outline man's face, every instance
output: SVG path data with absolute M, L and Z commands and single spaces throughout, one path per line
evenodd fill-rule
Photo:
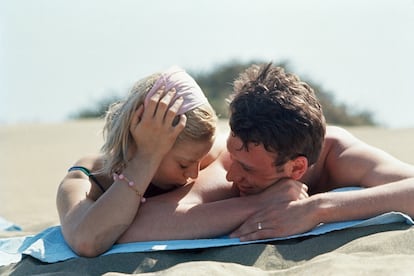
M 288 177 L 283 165 L 278 167 L 274 166 L 274 162 L 276 159 L 276 153 L 273 153 L 266 151 L 263 145 L 249 144 L 247 150 L 242 147 L 242 141 L 231 133 L 227 140 L 227 148 L 231 159 L 231 163 L 228 170 L 226 178 L 235 184 L 239 190 L 241 196 L 259 193 L 282 178 Z

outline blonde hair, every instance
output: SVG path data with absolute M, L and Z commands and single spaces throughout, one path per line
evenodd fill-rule
M 144 103 L 145 97 L 161 74 L 157 73 L 149 76 L 136 82 L 126 99 L 113 104 L 109 107 L 105 117 L 105 123 L 103 131 L 104 139 L 104 143 L 101 150 L 104 156 L 104 165 L 101 173 L 110 175 L 115 172 L 119 173 L 124 169 L 128 161 L 128 150 L 134 141 L 129 129 L 133 114 L 137 107 Z M 175 143 L 190 141 L 197 141 L 202 142 L 214 139 L 216 129 L 217 117 L 215 112 L 211 105 L 207 103 L 184 113 L 187 118 L 185 129 L 179 135 Z

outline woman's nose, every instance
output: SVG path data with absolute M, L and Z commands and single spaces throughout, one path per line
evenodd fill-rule
M 200 167 L 200 163 L 196 163 L 198 164 L 195 164 L 189 167 L 186 171 L 185 175 L 189 178 L 196 179 L 198 176 L 199 171 Z

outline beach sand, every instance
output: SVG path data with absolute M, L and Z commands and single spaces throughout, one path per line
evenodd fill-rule
M 6 237 L 38 233 L 48 227 L 59 224 L 55 201 L 57 187 L 71 165 L 81 156 L 98 153 L 102 142 L 103 120 L 86 120 L 52 124 L 36 124 L 0 125 L 0 186 L 0 216 L 20 226 L 23 230 L 19 232 L 0 232 L 0 237 Z M 300 251 L 299 245 L 286 243 L 276 245 L 253 245 L 244 247 L 241 253 L 237 248 L 209 249 L 192 255 L 187 252 L 174 257 L 166 253 L 157 253 L 151 254 L 137 253 L 123 256 L 123 266 L 115 256 L 98 257 L 91 260 L 82 258 L 61 263 L 43 266 L 43 271 L 49 272 L 58 271 L 69 273 L 74 265 L 104 265 L 104 268 L 79 270 L 91 275 L 97 275 L 109 272 L 120 272 L 130 274 L 145 271 L 155 272 L 165 269 L 172 275 L 195 272 L 206 271 L 205 275 L 219 271 L 224 275 L 248 274 L 261 275 L 270 271 L 272 275 L 287 274 L 304 271 L 315 271 L 306 261 L 312 258 L 314 266 L 319 262 L 326 265 L 330 264 L 331 269 L 326 271 L 331 272 L 336 268 L 343 268 L 342 260 L 358 267 L 360 261 L 354 263 L 352 258 L 365 255 L 360 252 L 356 255 L 347 255 L 346 252 L 353 252 L 359 246 L 355 240 L 364 235 L 377 235 L 380 242 L 388 244 L 402 240 L 414 249 L 414 231 L 405 225 L 397 224 L 381 228 L 369 227 L 362 232 L 354 231 L 343 233 L 343 237 L 334 242 L 335 234 L 328 234 L 334 244 L 333 248 L 341 248 L 344 253 L 336 253 L 336 259 L 323 255 L 331 250 L 323 249 L 311 256 L 299 257 L 291 252 L 296 245 Z M 359 138 L 388 152 L 406 162 L 414 164 L 414 129 L 394 129 L 363 127 L 347 128 Z M 414 261 L 412 249 L 409 255 L 373 255 L 377 260 L 366 260 L 387 272 L 386 264 L 401 261 L 403 265 Z M 31 271 L 42 273 L 42 264 L 33 259 L 26 258 L 21 264 L 3 269 L 4 274 L 13 273 L 18 276 Z M 395 234 L 395 241 L 392 236 L 382 236 L 387 229 L 407 236 L 405 240 Z M 319 237 L 311 239 L 314 243 L 308 240 L 309 245 L 300 242 L 301 246 L 314 246 L 321 247 Z M 226 123 L 221 121 L 221 129 L 226 129 Z M 265 260 L 264 255 L 268 255 L 266 263 L 259 263 Z M 380 253 L 387 249 L 377 249 Z M 373 254 L 371 248 L 367 254 Z M 280 262 L 281 253 L 284 261 Z M 147 265 L 151 269 L 143 269 Z M 152 259 L 155 263 L 150 265 Z M 283 252 L 289 255 L 283 256 Z
M 94 121 L 78 121 L 56 124 L 26 124 L 0 127 L 0 145 L 1 153 L 0 158 L 1 178 L 0 182 L 1 188 L 0 199 L 1 203 L 0 216 L 22 227 L 24 232 L 36 232 L 59 222 L 56 210 L 55 198 L 58 185 L 65 175 L 68 168 L 78 159 L 82 156 L 99 152 L 99 148 L 102 142 L 101 130 L 103 125 L 102 121 L 96 120 Z

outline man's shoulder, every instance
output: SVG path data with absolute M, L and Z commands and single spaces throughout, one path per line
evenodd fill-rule
M 350 132 L 344 128 L 339 126 L 331 125 L 330 125 L 326 127 L 326 137 L 340 137 L 348 135 L 350 135 Z
M 343 144 L 343 145 L 355 142 L 357 140 L 356 137 L 347 130 L 344 128 L 337 126 L 327 126 L 326 131 L 325 140 L 325 144 L 332 145 L 330 146 L 337 144 Z
M 327 126 L 323 148 L 317 162 L 311 167 L 310 167 L 305 179 L 313 193 L 325 192 L 335 188 L 336 179 L 336 175 L 338 175 L 338 163 L 342 154 L 353 145 L 356 139 L 349 131 L 341 127 L 335 126 Z
M 342 155 L 342 153 L 355 145 L 360 144 L 360 141 L 352 134 L 344 128 L 336 126 L 327 126 L 325 138 L 323 148 L 320 156 L 318 160 L 318 166 L 325 169 L 325 170 L 335 164 L 338 159 L 338 157 Z

